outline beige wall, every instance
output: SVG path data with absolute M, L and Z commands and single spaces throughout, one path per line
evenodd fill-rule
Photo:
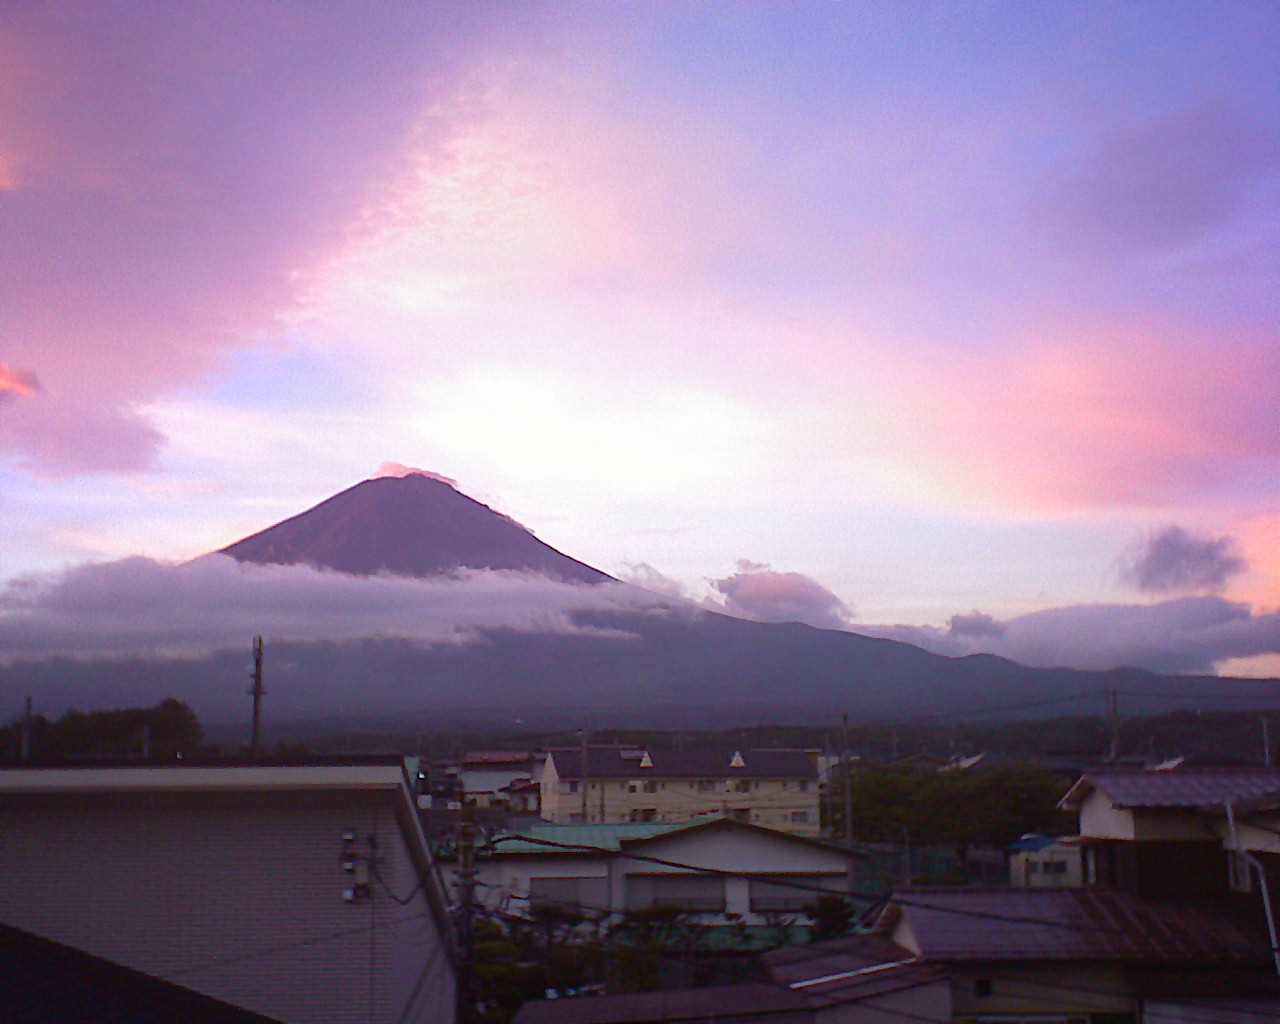
M 1105 794 L 1095 789 L 1080 805 L 1080 834 L 1087 837 L 1126 840 L 1204 840 L 1213 834 L 1200 815 L 1190 808 L 1183 810 L 1153 810 L 1116 808 Z
M 453 1021 L 453 972 L 419 883 L 419 875 L 397 820 L 395 791 L 362 793 L 191 793 L 0 796 L 0 921 L 269 1016 L 297 1022 Z M 357 829 L 361 851 L 375 835 L 383 880 L 401 898 L 414 894 L 408 905 L 398 906 L 375 882 L 371 897 L 348 905 L 342 895 L 352 881 L 338 862 L 344 828 Z
M 699 789 L 699 780 L 647 778 L 639 768 L 634 779 L 586 780 L 588 822 L 630 822 L 634 813 L 652 809 L 655 813 L 653 820 L 661 822 L 682 822 L 702 814 L 746 810 L 749 823 L 815 838 L 820 833 L 819 797 L 817 780 L 751 779 L 747 792 L 737 792 L 733 780 L 725 778 L 709 779 L 712 789 Z M 570 783 L 561 781 L 550 758 L 542 785 L 542 818 L 561 824 L 582 819 L 582 794 L 569 792 Z M 645 792 L 646 783 L 654 787 L 654 792 Z M 793 820 L 802 814 L 804 820 Z

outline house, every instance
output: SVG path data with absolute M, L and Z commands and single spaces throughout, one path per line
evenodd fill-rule
M 853 853 L 845 848 L 715 815 L 683 823 L 620 823 L 605 825 L 537 825 L 518 834 L 495 837 L 489 851 L 478 860 L 479 898 L 495 909 L 525 915 L 540 905 L 610 917 L 629 911 L 661 906 L 682 908 L 696 914 L 702 924 L 725 924 L 736 920 L 750 927 L 770 927 L 782 916 L 796 917 L 824 891 L 849 892 Z
M 519 814 L 540 815 L 541 803 L 541 783 L 532 779 L 517 778 L 498 792 L 499 801 L 504 802 L 511 811 Z
M 455 1017 L 455 957 L 441 878 L 418 822 L 412 787 L 401 758 L 364 758 L 269 762 L 184 762 L 5 767 L 0 777 L 0 926 L 53 949 L 83 956 L 82 964 L 105 963 L 121 978 L 137 977 L 260 1017 L 285 1021 L 453 1021 Z M 7 987 L 6 1006 L 39 994 Z
M 1085 842 L 1078 836 L 1056 837 L 1037 835 L 1026 835 L 1009 846 L 1009 881 L 1012 886 L 1032 888 L 1080 887 L 1083 883 Z
M 533 780 L 540 776 L 545 757 L 530 751 L 482 750 L 468 752 L 463 756 L 460 767 L 460 777 L 465 799 L 482 808 L 501 800 L 503 792 L 516 780 Z
M 951 1004 L 947 1018 L 965 1020 L 1011 1015 L 1086 1019 L 1124 1015 L 1136 1021 L 1146 999 L 1156 992 L 1172 992 L 1180 985 L 1187 996 L 1209 999 L 1228 977 L 1236 993 L 1273 996 L 1280 991 L 1265 932 L 1248 916 L 1216 900 L 1157 900 L 1114 889 L 927 889 L 899 891 L 873 921 L 874 931 L 916 960 L 945 969 L 950 980 Z
M 541 782 L 542 817 L 557 823 L 683 822 L 702 814 L 719 813 L 747 823 L 816 838 L 820 831 L 818 779 L 814 756 L 807 751 L 775 749 L 736 751 L 663 751 L 638 748 L 590 747 L 558 749 L 549 751 Z
M 1255 850 L 1272 882 L 1280 875 L 1280 851 L 1267 829 L 1280 822 L 1280 814 L 1267 810 L 1280 805 L 1280 771 L 1258 768 L 1178 768 L 1167 770 L 1129 771 L 1093 771 L 1081 776 L 1064 797 L 1059 807 L 1078 813 L 1084 853 L 1084 884 L 1114 886 L 1151 895 L 1185 895 L 1191 891 L 1210 896 L 1248 890 L 1248 873 L 1236 878 L 1238 859 L 1227 854 Z

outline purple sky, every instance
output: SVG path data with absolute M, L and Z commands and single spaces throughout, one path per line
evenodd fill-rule
M 1139 607 L 1200 596 L 1207 630 L 1262 619 L 1280 605 L 1280 108 L 1275 76 L 1280 14 L 1275 4 L 894 3 L 576 5 L 17 3 L 0 10 L 0 580 L 128 556 L 189 558 L 302 509 L 394 460 L 442 473 L 579 559 L 751 615 L 909 627 L 920 642 L 1018 651 L 1019 629 L 965 630 L 966 622 L 1083 622 L 1076 606 L 1099 605 L 1126 637 Z M 1252 637 L 1221 647 L 1220 668 L 1277 671 L 1276 643 Z M 1158 629 L 1138 648 L 1151 663 L 1181 663 Z M 1085 665 L 1097 656 L 1069 631 L 1052 656 Z

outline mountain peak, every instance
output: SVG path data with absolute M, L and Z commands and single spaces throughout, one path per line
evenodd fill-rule
M 308 510 L 220 550 L 239 561 L 273 564 L 305 564 L 360 575 L 388 572 L 399 575 L 432 576 L 466 568 L 506 570 L 536 573 L 567 582 L 594 583 L 611 580 L 607 575 L 548 546 L 515 520 L 461 493 L 450 479 L 430 472 L 397 467 L 407 472 L 379 475 L 356 484 Z

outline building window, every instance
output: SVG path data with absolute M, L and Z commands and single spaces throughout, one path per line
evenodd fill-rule
M 722 913 L 725 908 L 725 882 L 722 877 L 706 875 L 674 875 L 631 876 L 626 879 L 626 906 L 629 911 L 654 907 L 668 907 L 700 913 Z
M 746 808 L 739 808 L 730 810 L 731 819 L 738 822 L 749 823 L 750 819 L 750 810 Z
M 579 782 L 575 780 L 567 783 L 568 788 L 567 791 L 570 794 L 575 794 L 579 792 Z
M 799 788 L 800 792 L 808 792 L 809 788 L 809 781 L 799 781 Z
M 656 793 L 658 789 L 658 783 L 652 780 L 646 780 L 643 784 L 643 791 L 646 793 Z
M 751 911 L 759 913 L 778 912 L 799 912 L 806 906 L 813 904 L 820 896 L 814 889 L 824 889 L 840 893 L 845 882 L 845 876 L 782 876 L 752 878 L 749 882 L 749 906 Z
M 809 820 L 809 813 L 806 809 L 801 811 L 793 811 L 790 815 L 790 821 L 794 823 L 807 823 Z
M 573 912 L 589 912 L 608 907 L 608 879 L 603 877 L 532 877 L 529 881 L 529 896 L 531 909 L 538 910 L 555 909 Z
M 734 791 L 740 793 L 746 793 L 751 791 L 751 784 L 750 780 L 741 779 L 734 782 Z
M 1043 864 L 1043 872 L 1047 874 L 1065 875 L 1067 871 L 1067 865 L 1065 861 L 1050 861 Z
M 715 784 L 714 780 L 699 780 L 697 783 L 697 791 L 702 792 L 710 792 L 715 790 Z
M 631 811 L 630 816 L 630 821 L 635 822 L 651 822 L 657 820 L 657 812 L 656 808 L 639 808 Z

